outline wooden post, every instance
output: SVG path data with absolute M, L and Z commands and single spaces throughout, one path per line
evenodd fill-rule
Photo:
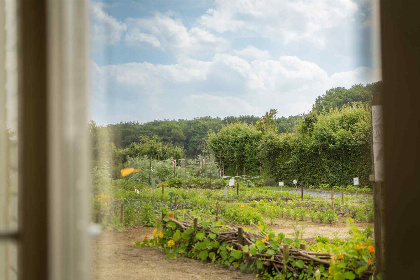
M 300 249 L 305 250 L 306 250 L 306 244 L 300 244 Z
M 217 222 L 218 221 L 218 217 L 220 209 L 220 205 L 218 201 L 216 204 L 216 217 L 215 221 Z
M 289 245 L 285 245 L 287 244 L 283 245 L 283 262 L 284 264 L 283 269 L 283 273 L 287 273 L 287 266 L 286 262 L 289 257 Z
M 334 192 L 332 189 L 331 194 L 331 206 L 334 211 Z
M 193 227 L 194 231 L 197 231 L 198 222 L 198 218 L 194 218 Z
M 344 209 L 344 191 L 342 191 L 342 196 L 341 194 L 342 198 L 342 201 L 341 208 Z
M 303 187 L 303 180 L 301 183 L 301 198 L 302 202 L 304 199 L 304 195 L 302 194 L 304 194 Z
M 162 184 L 162 195 L 164 195 L 164 184 Z
M 124 224 L 124 201 L 121 205 L 120 216 L 120 223 L 123 224 Z
M 240 245 L 244 245 L 243 236 L 243 229 L 242 227 L 238 227 L 238 242 Z
M 237 179 L 237 196 L 239 196 L 239 176 Z

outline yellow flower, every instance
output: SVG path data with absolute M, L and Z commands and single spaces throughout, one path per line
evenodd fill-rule
M 169 247 L 171 247 L 175 245 L 175 244 L 173 240 L 169 240 L 167 243 Z
M 245 206 L 243 204 L 239 207 L 244 208 Z
M 163 233 L 161 232 L 159 232 L 159 236 L 158 234 L 159 238 L 163 238 Z
M 260 240 L 264 243 L 268 240 L 264 238 L 265 239 Z
M 153 235 L 156 236 L 158 231 L 156 227 L 153 231 Z
M 106 194 L 102 194 L 101 197 L 105 199 L 107 198 L 107 195 Z
M 122 169 L 121 172 L 121 176 L 124 177 L 134 172 L 136 170 L 133 168 L 125 168 L 127 169 Z
M 269 236 L 267 234 L 266 239 L 267 240 L 269 240 Z

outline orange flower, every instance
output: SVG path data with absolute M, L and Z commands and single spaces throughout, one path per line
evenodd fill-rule
M 371 262 L 371 258 L 369 258 L 367 264 L 370 264 Z
M 173 240 L 169 240 L 167 243 L 169 247 L 171 247 L 175 245 L 175 244 Z
M 264 238 L 265 239 L 260 240 L 264 243 L 268 240 Z
M 358 244 L 360 245 L 357 245 L 356 249 L 357 247 L 357 250 L 359 250 L 363 248 L 363 244 Z
M 269 240 L 269 236 L 267 234 L 266 239 L 267 240 Z
M 144 242 L 145 241 L 149 240 L 148 236 L 145 236 L 144 238 Z
M 342 254 L 340 254 L 338 258 L 338 260 L 342 259 Z
M 100 199 L 102 198 L 98 197 L 98 201 L 100 201 Z
M 331 258 L 334 259 L 337 257 L 334 255 L 332 255 Z
M 375 248 L 372 246 L 368 246 L 369 253 L 375 252 Z
M 106 194 L 102 194 L 101 197 L 105 199 L 107 198 L 107 195 Z
M 243 204 L 239 207 L 244 208 L 245 208 L 245 206 Z
M 175 216 L 172 214 L 168 214 L 168 217 L 173 218 Z
M 124 177 L 134 172 L 136 170 L 133 168 L 125 168 L 127 169 L 122 169 L 121 172 L 121 176 Z

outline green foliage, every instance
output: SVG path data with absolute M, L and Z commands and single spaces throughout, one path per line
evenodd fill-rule
M 259 170 L 258 149 L 259 142 L 261 138 L 261 132 L 254 127 L 245 123 L 234 123 L 222 127 L 222 128 L 217 134 L 213 132 L 208 135 L 208 144 L 213 153 L 220 156 L 219 159 L 222 163 L 226 174 L 235 175 L 246 172 L 246 174 L 258 174 Z
M 328 112 L 324 111 L 320 113 L 312 112 L 303 118 L 296 129 L 296 133 L 279 135 L 270 133 L 263 136 L 259 147 L 261 159 L 265 175 L 280 181 L 289 181 L 298 178 L 308 184 L 317 185 L 326 183 L 330 185 L 348 185 L 354 177 L 359 177 L 361 185 L 370 185 L 368 178 L 371 168 L 371 125 L 369 108 L 361 105 L 354 105 L 331 110 Z
M 373 92 L 378 92 L 382 86 L 382 82 L 377 82 L 372 84 L 367 84 L 366 86 L 360 85 L 353 85 L 350 89 L 346 89 L 342 87 L 333 88 L 329 90 L 323 95 L 318 97 L 315 102 L 313 106 L 313 110 L 320 112 L 324 110 L 328 111 L 333 108 L 340 108 L 345 105 L 350 105 L 353 103 L 359 103 L 367 105 L 370 101 L 370 94 Z

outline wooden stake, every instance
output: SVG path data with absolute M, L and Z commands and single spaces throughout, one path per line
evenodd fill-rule
M 334 192 L 332 189 L 331 194 L 331 206 L 334 211 Z
M 120 218 L 120 223 L 123 224 L 124 224 L 124 201 L 121 205 Z
M 306 244 L 300 244 L 300 249 L 305 250 L 306 250 Z
M 194 231 L 197 231 L 198 219 L 199 218 L 194 218 L 194 220 L 193 224 L 194 222 L 193 227 Z
M 283 245 L 283 261 L 284 265 L 283 270 L 284 273 L 287 273 L 287 266 L 286 262 L 289 257 L 289 245 L 285 245 L 287 244 Z
M 218 201 L 216 204 L 216 217 L 215 221 L 217 222 L 218 221 L 218 217 L 220 209 L 220 205 Z
M 240 245 L 244 245 L 243 238 L 243 229 L 242 227 L 238 227 L 238 242 Z
M 303 189 L 303 180 L 301 183 L 301 200 L 303 201 L 304 200 Z

